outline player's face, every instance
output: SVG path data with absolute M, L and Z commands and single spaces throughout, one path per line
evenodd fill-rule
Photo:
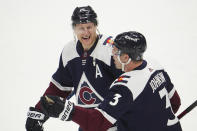
M 114 45 L 112 52 L 113 57 L 114 61 L 114 63 L 117 69 L 121 69 L 122 67 L 122 66 L 119 60 L 118 61 L 118 57 L 119 55 L 121 60 L 121 56 L 119 51 L 118 48 L 117 49 Z
M 113 57 L 114 61 L 114 63 L 117 69 L 122 69 L 122 64 L 120 63 L 127 63 L 128 62 L 129 56 L 127 54 L 123 53 L 120 52 L 119 49 L 114 46 L 112 52 Z M 119 60 L 118 58 L 119 56 Z
M 74 26 L 74 31 L 79 41 L 81 42 L 84 49 L 85 50 L 89 50 L 92 46 L 96 40 L 97 36 L 96 31 L 97 27 L 94 23 L 90 22 L 91 23 L 81 24 L 76 24 L 75 28 Z

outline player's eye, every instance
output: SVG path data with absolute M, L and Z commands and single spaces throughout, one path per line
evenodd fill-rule
M 112 53 L 113 57 L 114 55 L 119 56 L 121 55 L 121 51 L 119 50 L 117 51 Z

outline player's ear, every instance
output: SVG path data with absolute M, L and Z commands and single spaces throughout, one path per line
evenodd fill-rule
M 122 54 L 123 62 L 127 62 L 129 59 L 130 58 L 128 54 Z

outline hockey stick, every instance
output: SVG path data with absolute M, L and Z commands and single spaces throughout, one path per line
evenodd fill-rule
M 197 100 L 188 107 L 181 113 L 177 116 L 179 120 L 193 109 L 197 106 Z

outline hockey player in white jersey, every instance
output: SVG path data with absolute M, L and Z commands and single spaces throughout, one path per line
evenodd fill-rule
M 116 68 L 121 69 L 126 73 L 123 74 L 113 82 L 110 88 L 110 93 L 105 97 L 103 102 L 99 106 L 98 108 L 91 109 L 87 109 L 76 106 L 72 103 L 68 101 L 62 101 L 59 97 L 51 96 L 46 96 L 41 98 L 41 105 L 43 112 L 50 116 L 55 117 L 59 117 L 62 121 L 71 120 L 77 123 L 81 126 L 84 131 L 109 131 L 114 123 L 118 125 L 116 130 L 119 131 L 182 131 L 181 126 L 179 121 L 175 114 L 180 106 L 180 100 L 179 96 L 172 83 L 168 74 L 163 67 L 156 63 L 152 61 L 147 61 L 143 59 L 143 54 L 145 51 L 147 46 L 145 37 L 141 34 L 137 32 L 131 31 L 129 32 L 125 32 L 120 34 L 115 38 L 113 52 L 113 57 L 115 62 Z
M 75 34 L 75 39 L 66 44 L 61 54 L 59 62 L 59 66 L 57 70 L 53 75 L 50 83 L 44 94 L 45 95 L 59 96 L 65 99 L 73 89 L 76 97 L 76 105 L 87 108 L 97 107 L 107 94 L 108 94 L 111 83 L 120 75 L 121 71 L 116 69 L 111 54 L 112 47 L 110 43 L 112 43 L 111 36 L 106 36 L 99 34 L 97 27 L 98 23 L 97 19 L 97 15 L 93 9 L 89 6 L 85 6 L 81 7 L 76 7 L 71 18 L 73 30 Z M 42 131 L 43 123 L 49 118 L 40 110 L 40 102 L 38 102 L 35 107 L 31 107 L 28 113 L 28 117 L 26 123 L 26 127 L 27 131 Z

